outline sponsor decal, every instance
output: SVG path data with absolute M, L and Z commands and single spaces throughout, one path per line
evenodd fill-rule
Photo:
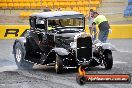
M 88 83 L 91 83 L 89 84 L 94 83 L 106 83 L 104 84 L 109 83 L 114 84 L 115 83 L 119 83 L 117 84 L 122 83 L 120 84 L 125 83 L 123 84 L 130 83 L 131 82 L 131 78 L 129 74 L 86 74 L 85 70 L 80 66 L 79 69 L 79 73 L 76 78 L 77 83 L 81 85 Z

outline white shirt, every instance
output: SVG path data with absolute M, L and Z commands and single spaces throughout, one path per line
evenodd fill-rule
M 94 18 L 93 17 L 89 17 L 91 18 L 88 18 L 88 23 L 89 27 L 92 27 L 92 23 L 94 22 Z

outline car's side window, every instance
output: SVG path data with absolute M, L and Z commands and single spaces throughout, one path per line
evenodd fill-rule
M 43 19 L 39 18 L 37 18 L 36 21 L 36 28 L 39 29 L 45 29 L 45 23 Z
M 30 19 L 30 25 L 31 29 L 35 29 L 36 27 L 36 22 L 35 24 L 36 19 L 32 17 Z

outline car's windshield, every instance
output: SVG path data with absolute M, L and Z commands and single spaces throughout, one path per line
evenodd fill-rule
M 48 20 L 48 26 L 51 27 L 55 28 L 58 27 L 62 28 L 63 26 L 63 28 L 66 27 L 64 28 L 69 27 L 84 27 L 84 22 L 82 18 L 69 18 L 67 19 L 60 19 L 52 20 Z

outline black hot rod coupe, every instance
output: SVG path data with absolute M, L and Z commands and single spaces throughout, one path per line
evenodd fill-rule
M 13 47 L 13 52 L 15 59 L 15 61 L 18 67 L 23 69 L 28 68 L 32 68 L 34 64 L 42 64 L 40 65 L 54 64 L 56 72 L 57 73 L 61 73 L 65 69 L 72 68 L 76 68 L 81 65 L 85 64 L 89 64 L 89 66 L 97 66 L 103 63 L 106 69 L 111 69 L 113 64 L 112 50 L 114 50 L 114 48 L 111 44 L 107 43 L 102 43 L 98 41 L 92 42 L 91 36 L 86 33 L 85 32 L 85 19 L 84 15 L 78 12 L 72 11 L 56 11 L 54 12 L 49 12 L 35 13 L 31 15 L 29 19 L 30 25 L 30 29 L 25 32 L 23 36 L 18 39 L 15 40 Z

